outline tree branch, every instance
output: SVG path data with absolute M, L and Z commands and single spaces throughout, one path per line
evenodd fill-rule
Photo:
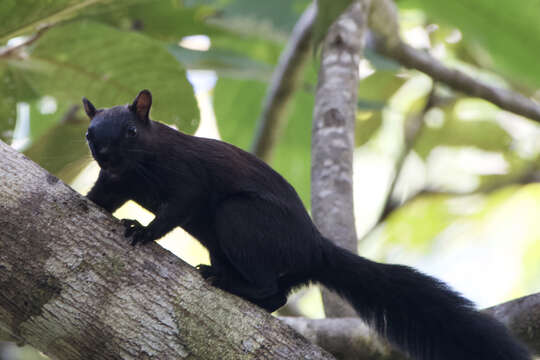
M 409 359 L 395 350 L 385 341 L 381 339 L 358 318 L 340 318 L 310 319 L 294 317 L 280 317 L 280 319 L 311 341 L 325 349 L 340 359 L 387 360 L 401 360 Z M 496 318 L 508 327 L 513 334 L 529 347 L 536 355 L 540 355 L 540 293 L 538 293 L 500 304 L 483 311 Z
M 356 252 L 357 244 L 353 205 L 352 162 L 354 146 L 354 127 L 356 119 L 357 95 L 359 77 L 358 68 L 364 45 L 363 40 L 367 25 L 367 16 L 370 0 L 354 2 L 332 25 L 323 43 L 313 119 L 312 138 L 312 187 L 311 192 L 313 220 L 323 235 L 331 239 L 340 246 Z M 327 316 L 353 316 L 355 313 L 350 306 L 328 291 L 323 291 L 323 299 Z
M 57 359 L 176 359 L 188 357 L 192 359 L 332 359 L 330 355 L 310 343 L 261 309 L 205 283 L 193 268 L 156 244 L 131 248 L 123 236 L 123 229 L 117 220 L 4 143 L 0 142 L 0 333 L 21 344 L 27 343 Z
M 0 48 L 0 59 L 10 57 L 15 55 L 13 54 L 18 54 L 21 50 L 37 41 L 44 33 L 53 26 L 49 24 L 44 24 L 37 29 L 36 33 L 29 37 L 25 40 L 19 44 L 12 46 L 7 46 L 3 48 Z
M 514 335 L 524 342 L 535 355 L 540 355 L 540 293 L 536 293 L 485 309 L 484 312 L 488 313 L 496 318 L 508 327 Z
M 390 0 L 378 0 L 373 3 L 372 12 L 370 16 L 370 27 L 380 36 L 377 42 L 377 47 L 380 52 L 396 60 L 404 66 L 422 71 L 438 81 L 445 83 L 456 90 L 472 96 L 482 98 L 493 103 L 503 109 L 523 116 L 536 121 L 540 121 L 540 105 L 529 98 L 513 91 L 488 85 L 458 70 L 449 68 L 427 53 L 413 48 L 405 43 L 399 38 L 397 13 L 394 3 Z
M 316 7 L 313 2 L 307 8 L 301 16 L 295 26 L 292 32 L 287 45 L 280 57 L 278 65 L 274 71 L 266 97 L 264 101 L 263 110 L 258 120 L 257 130 L 254 141 L 252 145 L 252 152 L 263 160 L 270 161 L 272 150 L 282 130 L 285 126 L 287 120 L 286 111 L 293 95 L 297 88 L 300 82 L 303 68 L 309 58 L 313 25 L 316 17 Z

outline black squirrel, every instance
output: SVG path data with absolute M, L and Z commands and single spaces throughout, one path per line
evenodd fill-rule
M 317 230 L 293 187 L 276 171 L 253 155 L 225 142 L 187 135 L 149 118 L 152 99 L 149 90 L 142 90 L 130 105 L 97 110 L 88 99 L 83 98 L 84 109 L 91 120 L 86 137 L 92 154 L 102 169 L 97 180 L 87 197 L 111 213 L 128 200 L 132 199 L 156 215 L 154 220 L 146 227 L 133 220 L 123 220 L 132 244 L 152 242 L 179 225 L 202 243 L 210 253 L 211 265 L 198 265 L 199 272 L 214 285 L 252 302 L 271 312 L 284 305 L 291 289 L 312 282 L 319 282 L 340 294 L 352 304 L 360 316 L 391 342 L 417 360 L 530 360 L 527 350 L 513 338 L 502 324 L 490 317 L 475 310 L 472 303 L 447 287 L 444 283 L 407 266 L 377 263 L 356 255 L 335 245 Z

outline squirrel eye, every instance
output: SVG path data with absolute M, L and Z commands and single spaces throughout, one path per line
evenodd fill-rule
M 89 135 L 88 130 L 85 135 L 86 139 L 89 140 Z
M 129 127 L 127 130 L 127 136 L 129 137 L 133 137 L 137 135 L 137 129 L 134 127 Z

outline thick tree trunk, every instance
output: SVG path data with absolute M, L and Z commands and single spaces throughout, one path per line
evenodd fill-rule
M 206 284 L 193 268 L 156 244 L 143 247 L 131 247 L 123 237 L 123 230 L 118 221 L 10 147 L 0 141 L 0 332 L 18 343 L 27 343 L 56 359 L 261 359 L 328 359 L 332 357 L 259 308 Z
M 352 165 L 354 146 L 354 127 L 356 116 L 358 80 L 358 68 L 363 48 L 363 40 L 366 29 L 369 0 L 354 2 L 331 26 L 322 46 L 321 62 L 313 118 L 312 143 L 312 188 L 311 192 L 313 220 L 324 235 L 339 245 L 356 253 L 357 245 L 357 236 L 355 227 L 353 200 Z M 346 303 L 329 291 L 323 290 L 323 300 L 327 317 L 355 316 L 354 310 Z

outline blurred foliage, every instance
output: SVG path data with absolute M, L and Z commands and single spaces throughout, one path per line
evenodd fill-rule
M 430 20 L 457 28 L 463 33 L 464 42 L 479 65 L 500 72 L 514 81 L 533 87 L 540 87 L 540 65 L 533 54 L 534 50 L 540 48 L 540 24 L 537 20 L 537 16 L 540 11 L 540 3 L 536 0 L 521 0 L 517 2 L 510 2 L 503 0 L 465 0 L 443 1 L 421 0 L 399 0 L 398 5 L 404 8 L 420 8 L 425 11 Z
M 77 11 L 97 1 L 65 0 L 46 1 L 36 0 L 5 0 L 0 3 L 0 22 L 2 25 L 0 28 L 0 41 L 8 40 L 16 36 L 23 35 L 31 32 L 38 28 L 40 24 L 48 24 L 60 21 L 76 15 Z
M 146 88 L 151 89 L 154 98 L 152 114 L 156 119 L 173 124 L 192 133 L 198 125 L 198 112 L 191 88 L 185 76 L 185 72 L 178 63 L 164 47 L 137 33 L 125 33 L 101 24 L 83 21 L 59 25 L 48 31 L 33 48 L 30 59 L 22 61 L 21 67 L 25 67 L 25 76 L 37 91 L 74 103 L 80 101 L 81 93 L 99 107 L 107 107 L 130 102 L 140 90 Z
M 306 81 L 312 80 L 313 82 L 306 82 L 305 86 L 294 95 L 288 117 L 290 118 L 284 131 L 276 146 L 272 161 L 274 168 L 288 179 L 298 192 L 305 203 L 309 205 L 310 186 L 311 116 L 314 103 L 313 93 L 314 89 L 315 73 L 313 64 L 306 66 L 305 77 Z M 251 147 L 255 130 L 257 115 L 260 111 L 265 94 L 267 84 L 254 80 L 241 80 L 222 77 L 218 81 L 214 93 L 215 100 L 214 105 L 219 129 L 223 140 L 233 143 L 247 151 Z

